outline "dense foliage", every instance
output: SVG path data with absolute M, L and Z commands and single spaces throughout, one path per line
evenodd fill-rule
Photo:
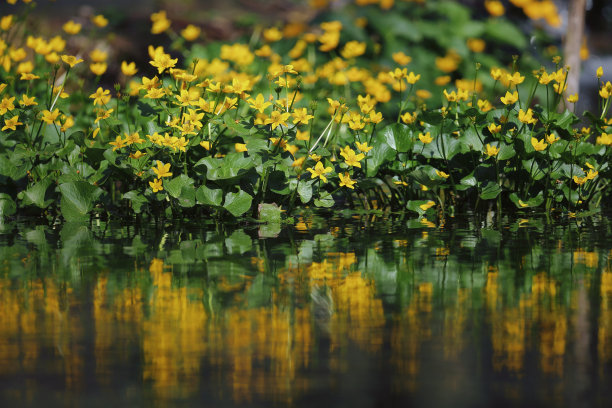
M 152 31 L 164 44 L 148 46 L 149 66 L 137 67 L 134 62 L 121 61 L 121 77 L 114 87 L 105 85 L 109 66 L 119 67 L 119 61 L 109 61 L 107 51 L 75 38 L 96 39 L 108 34 L 108 20 L 100 14 L 86 22 L 68 21 L 63 27 L 65 36 L 37 37 L 27 19 L 32 3 L 1 19 L 0 114 L 4 123 L 0 140 L 0 216 L 18 213 L 60 214 L 67 220 L 88 219 L 93 212 L 119 215 L 132 213 L 159 216 L 251 216 L 275 220 L 281 210 L 307 206 L 449 213 L 467 209 L 557 209 L 568 214 L 597 208 L 610 189 L 611 120 L 607 118 L 612 84 L 599 82 L 600 111 L 578 116 L 570 110 L 579 95 L 564 95 L 568 69 L 557 55 L 548 70 L 522 51 L 528 42 L 492 0 L 485 3 L 490 17 L 475 20 L 466 7 L 452 2 L 374 2 L 361 0 L 342 9 L 323 11 L 312 24 L 294 23 L 255 31 L 245 42 L 199 44 L 200 28 L 190 24 L 176 34 L 164 10 L 151 15 Z

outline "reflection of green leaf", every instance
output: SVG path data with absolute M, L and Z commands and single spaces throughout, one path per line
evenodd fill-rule
M 62 195 L 60 205 L 62 214 L 67 221 L 76 221 L 88 219 L 88 213 L 92 210 L 96 200 L 102 193 L 101 189 L 85 181 L 74 181 L 65 183 L 59 185 L 59 189 Z
M 233 232 L 230 236 L 225 239 L 225 244 L 227 248 L 229 254 L 243 254 L 251 249 L 252 245 L 252 240 L 250 236 L 249 236 L 241 230 L 238 230 Z
M 252 196 L 245 192 L 241 190 L 236 193 L 228 192 L 225 197 L 225 201 L 223 207 L 236 217 L 240 216 L 249 210 L 251 205 L 252 200 Z

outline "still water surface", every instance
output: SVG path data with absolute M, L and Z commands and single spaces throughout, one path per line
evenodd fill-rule
M 491 406 L 608 406 L 612 400 L 612 223 L 605 217 L 585 222 L 548 225 L 537 219 L 509 222 L 496 229 L 466 219 L 441 226 L 413 220 L 351 218 L 327 220 L 304 216 L 293 226 L 283 228 L 248 226 L 145 226 L 109 224 L 40 226 L 25 222 L 4 224 L 0 228 L 0 407 L 46 406 L 218 406 L 372 407 L 379 406 L 468 407 Z

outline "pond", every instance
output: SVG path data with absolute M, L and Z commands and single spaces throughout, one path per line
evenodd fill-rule
M 606 406 L 612 398 L 612 224 L 606 216 L 547 224 L 544 219 L 518 219 L 491 226 L 488 221 L 465 217 L 439 225 L 429 221 L 340 215 L 328 220 L 306 214 L 282 229 L 249 225 L 146 225 L 111 223 L 40 225 L 27 221 L 2 224 L 0 232 L 0 406 L 74 406 L 284 406 L 307 407 L 323 404 L 332 407 L 414 406 L 430 407 L 525 406 Z

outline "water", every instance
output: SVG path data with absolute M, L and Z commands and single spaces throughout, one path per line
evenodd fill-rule
M 252 226 L 170 226 L 105 224 L 41 226 L 26 222 L 3 224 L 0 234 L 0 407 L 129 406 L 295 406 L 366 407 L 387 406 L 458 407 L 513 406 L 608 406 L 612 396 L 612 225 L 607 217 L 549 225 L 538 219 L 505 222 L 499 230 L 468 218 L 440 225 L 416 220 L 352 217 L 331 219 L 303 216 L 295 226 L 281 229 Z

